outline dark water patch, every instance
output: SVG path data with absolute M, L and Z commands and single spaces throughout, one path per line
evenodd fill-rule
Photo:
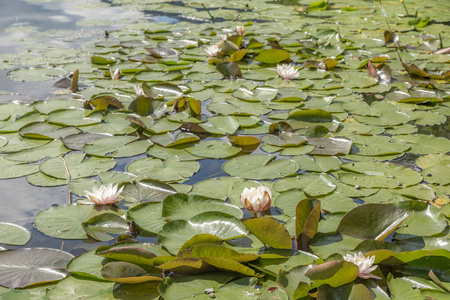
M 437 137 L 443 137 L 449 139 L 450 139 L 450 129 L 448 119 L 447 117 L 447 122 L 446 122 L 442 124 L 431 126 L 426 126 L 416 125 L 418 128 L 418 133 L 420 134 L 433 135 Z
M 191 177 L 190 178 L 185 184 L 189 184 L 192 185 L 198 182 L 211 178 L 227 176 L 229 176 L 229 175 L 225 173 L 222 169 L 223 164 L 227 161 L 224 159 L 204 159 L 198 162 L 202 165 L 199 171 Z
M 420 171 L 420 169 L 415 166 L 415 162 L 417 158 L 421 156 L 422 155 L 410 153 L 406 153 L 405 155 L 397 159 L 391 160 L 391 162 L 397 164 L 395 165 L 407 167 L 417 171 Z

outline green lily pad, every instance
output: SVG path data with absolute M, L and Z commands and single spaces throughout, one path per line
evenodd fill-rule
M 283 225 L 277 221 L 273 219 L 269 218 L 255 218 L 243 222 L 244 226 L 249 230 L 251 234 L 255 235 L 262 243 L 271 247 L 279 249 L 292 249 L 292 241 L 289 233 Z
M 316 147 L 309 154 L 316 155 L 327 155 L 331 156 L 336 155 L 348 155 L 351 151 L 352 146 L 354 141 L 346 138 L 340 137 L 333 138 L 332 136 L 328 138 L 308 138 L 308 145 L 312 145 Z
M 113 137 L 106 137 L 102 139 L 99 139 L 87 144 L 83 148 L 84 152 L 90 155 L 104 157 L 127 157 L 136 155 L 144 153 L 153 144 L 147 140 L 141 141 L 137 141 L 137 137 L 129 136 L 115 136 Z
M 80 132 L 80 130 L 74 127 L 65 127 L 47 123 L 43 122 L 37 123 L 32 124 L 22 127 L 19 131 L 20 136 L 27 138 L 35 138 L 50 139 L 50 140 L 63 138 L 69 135 L 76 134 Z
M 211 288 L 215 290 L 219 296 L 219 289 L 226 287 L 226 283 L 233 279 L 235 275 L 228 273 L 221 272 L 219 273 L 211 273 L 186 276 L 177 279 L 167 278 L 161 285 L 159 289 L 164 298 L 175 300 L 180 300 L 192 297 L 193 294 L 197 298 L 208 300 L 209 296 L 204 291 Z M 246 295 L 242 293 L 243 289 L 241 288 L 230 295 L 233 298 L 238 298 L 245 299 Z
M 262 141 L 267 144 L 280 147 L 293 147 L 298 146 L 307 142 L 307 138 L 305 136 L 294 133 L 288 132 L 283 132 L 276 135 L 278 136 L 272 135 L 266 135 L 261 138 L 261 142 Z
M 88 236 L 100 241 L 108 241 L 114 238 L 107 233 L 118 234 L 126 234 L 129 229 L 129 225 L 124 219 L 119 216 L 115 214 L 107 213 L 95 216 L 86 221 L 82 223 L 82 226 Z
M 409 215 L 402 209 L 392 205 L 380 204 L 366 204 L 355 208 L 346 214 L 339 224 L 338 231 L 343 234 L 362 239 L 373 239 L 382 241 L 402 224 Z
M 187 147 L 185 150 L 190 153 L 194 155 L 199 157 L 216 158 L 225 158 L 233 156 L 241 152 L 241 148 L 235 147 L 230 144 L 230 143 L 217 140 L 210 140 L 208 141 L 203 141 L 191 147 Z
M 84 277 L 96 279 L 103 279 L 100 271 L 103 266 L 102 263 L 104 261 L 104 257 L 99 256 L 95 254 L 96 250 L 91 250 L 80 255 L 71 260 L 67 266 L 67 270 L 73 274 L 79 275 Z
M 411 169 L 386 163 L 376 162 L 356 162 L 352 163 L 348 163 L 341 165 L 341 170 L 350 171 L 355 173 L 343 173 L 339 172 L 339 179 L 343 182 L 350 185 L 371 188 L 376 187 L 389 188 L 393 188 L 401 186 L 405 187 L 414 185 L 422 181 L 422 176 L 417 172 Z
M 359 149 L 353 153 L 360 155 L 365 155 L 376 156 L 397 154 L 402 153 L 410 149 L 410 147 L 407 143 L 384 136 L 356 136 L 354 140 L 354 145 Z
M 271 49 L 267 50 L 263 50 L 256 58 L 256 60 L 265 63 L 271 64 L 275 64 L 286 60 L 290 58 L 290 54 L 286 51 L 281 49 Z
M 64 69 L 58 68 L 44 68 L 20 68 L 10 71 L 7 75 L 11 80 L 29 82 L 33 82 L 46 81 L 54 79 L 58 77 L 66 75 L 68 73 Z
M 162 209 L 163 205 L 162 202 L 146 202 L 135 206 L 128 211 L 127 218 L 129 221 L 133 221 L 141 228 L 148 232 L 155 234 L 159 232 L 167 222 L 161 216 Z
M 274 156 L 261 155 L 256 155 L 244 156 L 231 159 L 223 165 L 223 170 L 231 176 L 237 176 L 242 178 L 259 180 L 266 179 L 273 179 L 282 177 L 296 172 L 299 168 L 297 163 L 288 159 L 275 160 Z
M 59 125 L 70 126 L 79 126 L 94 125 L 100 123 L 102 120 L 102 115 L 100 112 L 90 113 L 92 111 L 81 109 L 69 109 L 65 110 L 58 110 L 50 113 L 48 119 L 49 122 Z
M 35 284 L 42 283 L 46 283 L 54 281 L 58 281 L 66 277 L 68 273 L 65 269 L 66 265 L 73 257 L 71 254 L 56 249 L 44 248 L 26 248 L 22 249 L 5 250 L 0 252 L 1 271 L 0 284 L 9 288 L 21 288 Z
M 29 241 L 30 237 L 30 232 L 24 228 L 18 225 L 10 223 L 2 223 L 4 222 L 0 223 L 0 243 L 12 245 L 24 245 Z
M 294 177 L 290 177 L 284 178 L 279 180 L 274 183 L 274 189 L 279 192 L 286 191 L 295 188 L 300 189 L 308 195 L 312 197 L 329 194 L 336 189 L 336 185 L 334 184 L 332 179 L 329 175 L 323 174 L 301 174 Z
M 87 221 L 91 218 L 106 212 L 101 210 L 97 210 L 94 205 L 66 205 L 64 206 L 60 206 L 52 207 L 37 213 L 34 220 L 34 224 L 38 230 L 49 236 L 65 239 L 86 239 L 87 235 L 83 229 L 82 223 Z M 107 212 L 115 213 L 114 207 L 110 207 Z
M 4 158 L 5 157 L 0 157 L 0 179 L 13 178 L 19 177 L 27 175 L 38 172 L 39 170 L 39 165 L 33 164 L 26 164 L 19 162 L 12 161 Z
M 73 300 L 88 296 L 93 297 L 99 299 L 109 299 L 114 298 L 113 290 L 115 282 L 96 281 L 77 278 L 69 276 L 61 281 L 56 287 L 49 291 L 49 297 L 53 299 L 73 299 Z
M 10 154 L 5 156 L 8 160 L 23 162 L 34 162 L 49 157 L 55 157 L 66 154 L 70 150 L 65 147 L 60 140 L 54 140 L 50 142 L 39 147 L 34 148 Z
M 164 147 L 171 147 L 179 145 L 184 144 L 195 142 L 199 140 L 199 137 L 194 134 L 182 132 L 175 136 L 169 133 L 167 133 L 160 135 L 155 135 L 151 137 L 151 141 L 154 143 Z
M 238 183 L 242 183 L 245 179 L 233 177 L 219 177 L 217 178 L 213 178 L 204 180 L 197 183 L 193 186 L 189 194 L 199 195 L 216 199 L 227 200 L 228 196 L 235 188 Z
M 257 88 L 253 91 L 248 90 L 243 87 L 240 88 L 232 92 L 232 95 L 237 98 L 243 100 L 253 102 L 271 101 L 272 100 L 276 98 L 278 91 L 279 90 L 267 87 L 262 86 L 264 87 L 259 87 Z
M 309 109 L 307 110 L 299 110 L 289 113 L 289 119 L 306 122 L 317 123 L 331 122 L 333 120 L 332 115 L 331 113 L 321 109 Z
M 52 158 L 43 162 L 39 167 L 40 171 L 48 176 L 60 179 L 73 179 L 92 176 L 108 170 L 114 167 L 116 163 L 112 158 L 104 158 L 90 157 L 85 159 L 86 154 L 80 153 L 75 153 L 64 156 L 64 159 L 59 158 Z
M 441 137 L 437 137 L 429 135 L 419 134 L 413 134 L 409 135 L 397 135 L 392 138 L 400 140 L 405 142 L 411 146 L 409 152 L 417 154 L 446 153 L 450 147 L 450 140 Z
M 162 215 L 161 216 L 171 220 L 187 220 L 201 213 L 212 211 L 216 211 L 226 213 L 233 216 L 238 219 L 242 218 L 243 214 L 241 210 L 237 207 L 219 200 L 211 199 L 203 196 L 180 194 L 175 194 L 167 197 L 163 203 Z
M 239 122 L 235 117 L 231 116 L 214 116 L 207 119 L 211 123 L 211 125 L 207 124 L 200 124 L 201 127 L 207 131 L 213 134 L 219 134 L 223 135 L 228 134 L 234 134 L 239 127 L 240 126 Z
M 447 224 L 445 217 L 437 207 L 429 205 L 424 210 L 416 211 L 412 211 L 409 215 L 407 219 L 403 222 L 403 226 L 395 232 L 394 236 L 410 235 L 419 236 L 430 236 L 435 235 L 441 232 L 446 228 Z
M 316 156 L 312 157 L 306 155 L 296 156 L 291 158 L 299 164 L 301 170 L 316 172 L 326 172 L 338 170 L 340 165 L 342 164 L 342 161 L 338 158 L 334 156 Z
M 143 179 L 148 179 L 148 178 L 160 180 L 166 182 L 185 181 L 200 169 L 200 163 L 193 161 L 182 161 L 176 156 L 167 158 L 164 162 L 158 159 L 145 158 L 134 161 L 127 166 L 127 171 Z
M 159 241 L 170 253 L 177 253 L 181 246 L 194 235 L 206 233 L 218 236 L 220 238 L 226 240 L 243 236 L 246 234 L 246 229 L 236 218 L 227 214 L 219 212 L 207 212 L 196 215 L 188 221 L 184 220 L 178 220 L 167 223 L 158 234 Z
M 306 271 L 305 275 L 312 280 L 319 286 L 323 284 L 327 284 L 332 287 L 336 287 L 353 281 L 357 276 L 359 271 L 358 266 L 352 263 L 346 261 L 340 260 L 336 260 L 334 261 L 326 262 L 322 264 L 315 266 L 310 269 Z

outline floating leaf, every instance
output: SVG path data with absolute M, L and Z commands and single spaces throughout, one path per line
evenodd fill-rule
M 29 241 L 30 237 L 30 232 L 24 228 L 18 225 L 10 223 L 2 223 L 4 222 L 0 223 L 0 243 L 12 245 L 24 245 Z
M 221 74 L 226 78 L 232 80 L 234 80 L 238 78 L 242 78 L 242 73 L 238 65 L 234 62 L 222 62 L 216 65 L 217 71 Z
M 129 225 L 124 219 L 117 215 L 109 213 L 104 213 L 106 214 L 97 215 L 82 223 L 82 226 L 88 236 L 100 241 L 108 241 L 114 238 L 107 233 L 118 234 L 126 234 L 129 229 Z
M 310 269 L 306 271 L 305 275 L 309 278 L 314 281 L 316 286 L 319 286 L 323 284 L 327 284 L 332 287 L 336 287 L 350 282 L 354 280 L 357 276 L 359 271 L 358 266 L 352 263 L 346 261 L 338 260 L 334 260 L 336 261 L 331 261 L 315 266 Z
M 209 199 L 206 197 L 194 195 L 187 195 L 178 193 L 167 197 L 163 202 L 162 217 L 172 220 L 187 220 L 201 213 L 215 211 L 226 213 L 235 217 L 238 219 L 242 217 L 243 214 L 241 210 L 235 206 L 219 200 Z
M 102 214 L 107 211 L 97 210 L 94 205 L 66 205 L 64 206 L 58 206 L 52 207 L 37 213 L 34 220 L 36 228 L 45 234 L 53 237 L 67 239 L 84 239 L 88 237 L 82 227 L 82 223 L 95 216 Z M 109 213 L 115 213 L 113 207 L 109 207 Z
M 108 263 L 102 268 L 101 273 L 104 278 L 113 281 L 123 283 L 131 283 L 135 284 L 150 281 L 162 281 L 162 278 L 157 276 L 149 275 L 146 270 L 134 264 L 126 262 L 118 261 L 114 261 Z
M 178 145 L 190 143 L 195 142 L 199 140 L 199 137 L 192 133 L 186 133 L 182 132 L 174 136 L 170 133 L 166 133 L 162 135 L 156 135 L 151 137 L 151 141 L 155 143 L 164 147 L 172 147 Z
M 362 239 L 374 239 L 382 241 L 401 225 L 409 215 L 402 209 L 392 205 L 380 204 L 366 204 L 353 209 L 347 213 L 341 221 L 338 227 L 338 231 L 343 234 Z
M 107 111 L 108 106 L 111 106 L 115 107 L 119 109 L 123 107 L 123 105 L 117 98 L 109 96 L 101 96 L 90 100 L 89 103 L 95 106 L 95 111 Z
M 290 58 L 290 54 L 286 51 L 281 49 L 267 49 L 269 50 L 264 50 L 260 52 L 258 56 L 257 55 L 256 60 L 265 63 L 272 64 L 276 64 L 286 60 Z
M 127 172 L 134 174 L 143 179 L 154 179 L 164 181 L 166 182 L 183 181 L 190 177 L 200 169 L 199 163 L 192 161 L 182 161 L 176 156 L 167 158 L 164 162 L 158 159 L 145 158 L 134 161 L 127 166 Z
M 85 159 L 86 154 L 82 153 L 74 153 L 69 155 L 64 156 L 64 159 L 59 158 L 52 158 L 45 161 L 38 167 L 40 171 L 48 176 L 60 179 L 73 179 L 92 176 L 108 170 L 114 167 L 116 163 L 112 158 L 104 158 L 90 157 Z
M 271 247 L 279 249 L 292 249 L 292 243 L 290 235 L 286 229 L 282 224 L 275 220 L 270 218 L 263 218 L 256 218 L 245 221 L 243 223 L 247 228 L 251 234 L 255 235 L 262 243 Z
M 197 156 L 201 157 L 214 158 L 225 158 L 233 156 L 241 152 L 241 149 L 233 146 L 229 143 L 217 140 L 211 140 L 207 141 L 203 141 L 191 147 L 187 147 L 185 150 L 190 153 Z
M 309 250 L 309 244 L 312 239 L 316 234 L 318 232 L 318 228 L 320 216 L 321 202 L 315 199 L 302 199 L 298 204 L 296 208 L 295 229 L 295 236 L 296 248 L 300 250 L 307 251 Z
M 231 159 L 223 165 L 223 170 L 232 176 L 238 176 L 242 178 L 259 180 L 264 179 L 273 179 L 282 177 L 294 173 L 298 170 L 298 164 L 292 160 L 284 159 L 275 160 L 275 156 L 259 155 L 253 155 L 249 156 L 244 156 Z
M 110 137 L 113 135 L 101 133 L 103 134 L 97 133 L 77 133 L 79 134 L 74 134 L 64 137 L 62 140 L 65 146 L 70 149 L 75 150 L 82 150 L 85 144 L 87 144 L 106 137 Z
M 206 233 L 218 236 L 220 238 L 226 240 L 246 235 L 246 229 L 236 218 L 224 213 L 218 212 L 207 212 L 196 215 L 188 221 L 182 220 L 178 220 L 167 223 L 158 234 L 159 242 L 172 253 L 177 253 L 181 246 L 188 240 L 197 234 L 202 234 Z
M 47 248 L 26 248 L 22 249 L 5 250 L 0 252 L 0 269 L 1 273 L 0 280 L 0 284 L 9 288 L 22 288 L 31 285 L 41 283 L 46 283 L 54 281 L 58 281 L 66 277 L 68 273 L 65 269 L 66 265 L 73 257 L 71 254 L 59 250 Z
M 311 109 L 307 110 L 300 110 L 290 113 L 288 118 L 291 119 L 299 121 L 316 123 L 331 122 L 333 119 L 331 113 L 328 112 L 321 109 Z
M 129 221 L 134 221 L 139 227 L 148 232 L 155 234 L 159 232 L 167 222 L 161 217 L 162 207 L 162 202 L 146 202 L 135 206 L 128 211 L 127 217 Z

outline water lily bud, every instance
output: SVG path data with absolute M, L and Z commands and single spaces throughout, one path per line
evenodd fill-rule
M 244 35 L 245 31 L 245 27 L 243 26 L 236 26 L 236 31 L 237 35 L 242 36 Z
M 272 198 L 272 194 L 270 188 L 266 186 L 259 186 L 258 188 L 252 187 L 249 189 L 245 187 L 241 194 L 240 199 L 245 208 L 251 212 L 251 213 L 255 213 L 261 211 L 265 211 L 270 209 Z
M 110 69 L 110 73 L 111 79 L 115 80 L 120 78 L 121 76 L 122 75 L 120 70 L 118 69 L 116 69 L 113 73 L 112 69 Z

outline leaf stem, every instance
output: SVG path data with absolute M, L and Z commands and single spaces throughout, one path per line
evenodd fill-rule
M 402 4 L 405 10 L 406 14 L 407 17 L 411 16 L 410 15 L 404 2 L 404 0 L 400 0 L 400 1 Z
M 412 76 L 412 75 L 406 67 L 405 65 L 406 65 L 403 61 L 400 55 L 399 46 L 396 42 L 395 45 L 396 52 L 401 63 L 404 69 L 408 74 L 413 81 L 415 81 Z M 390 27 L 387 15 L 382 4 L 381 0 L 378 0 L 381 10 L 386 22 L 389 32 L 392 33 L 392 31 Z
M 63 156 L 60 156 L 60 158 L 62 161 L 65 168 L 67 174 L 68 182 L 69 184 L 71 181 L 71 176 L 67 165 L 65 160 Z M 71 204 L 71 191 L 69 187 L 68 190 L 68 204 Z
M 215 23 L 214 18 L 204 4 L 202 3 L 203 8 L 207 11 L 208 15 L 209 15 L 212 22 L 213 23 Z

